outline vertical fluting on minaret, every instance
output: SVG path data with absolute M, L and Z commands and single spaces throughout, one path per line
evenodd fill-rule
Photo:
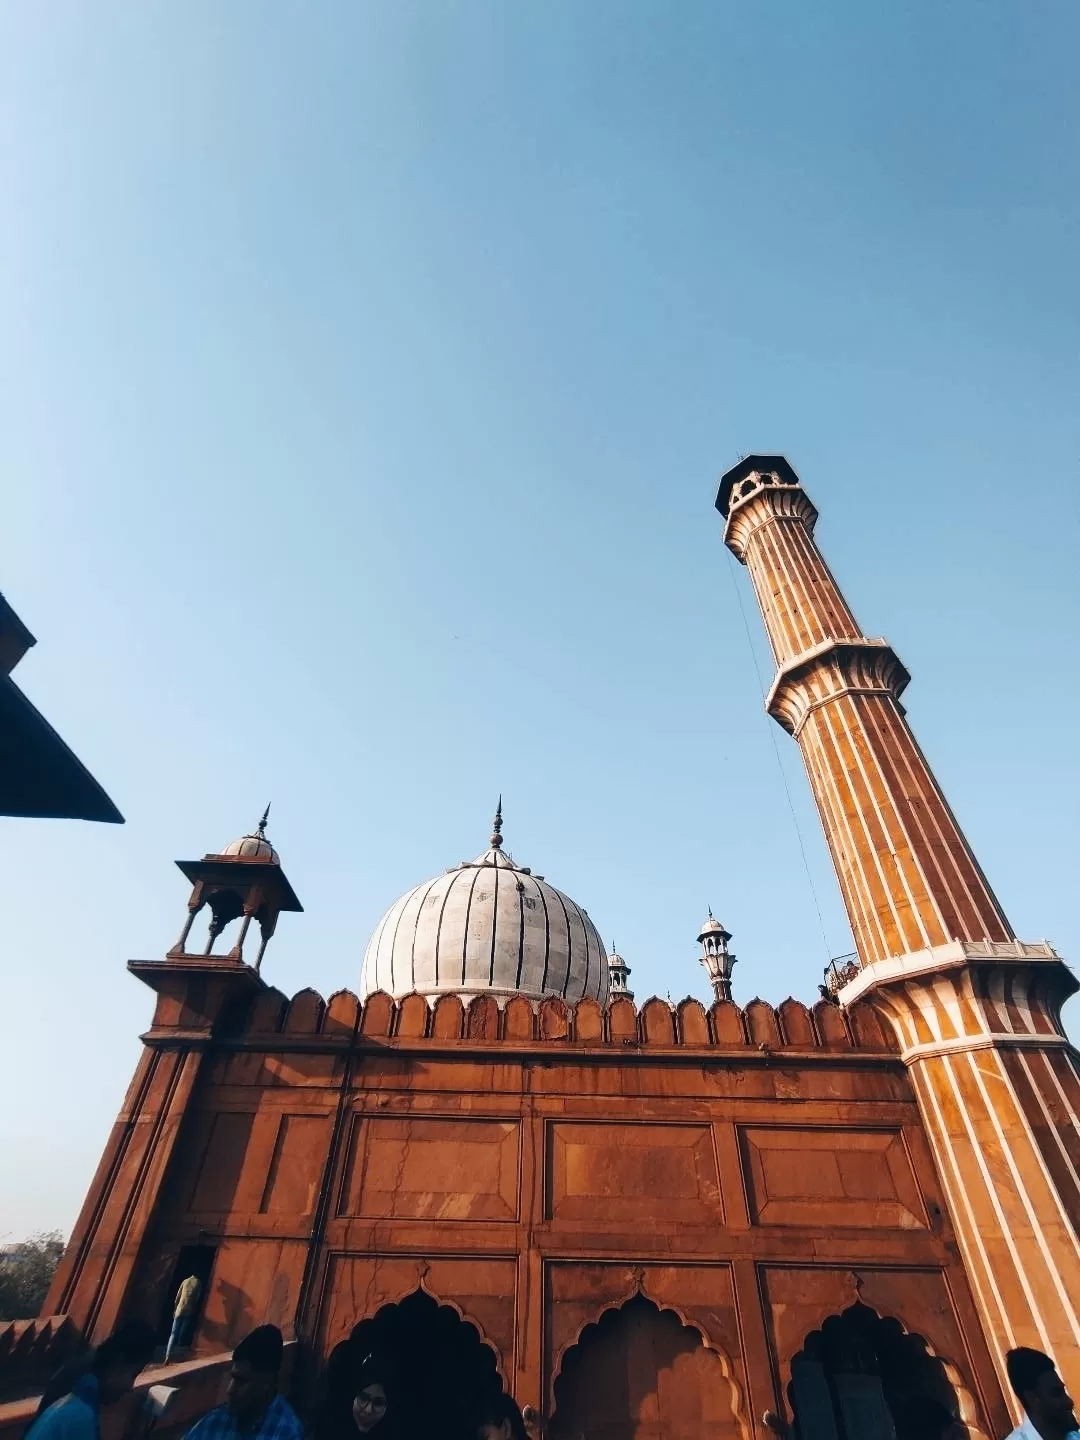
M 751 456 L 724 476 L 716 506 L 726 518 L 725 543 L 750 572 L 778 668 L 767 709 L 799 741 L 863 964 L 952 940 L 1012 940 L 1012 931 L 911 732 L 898 699 L 910 677 L 887 642 L 865 638 L 812 537 L 818 513 L 783 457 Z
M 1074 1394 L 1080 1390 L 1080 1068 L 1061 1025 L 1060 1009 L 1078 983 L 1049 945 L 1017 941 L 907 724 L 899 698 L 910 677 L 886 641 L 864 637 L 812 537 L 818 514 L 783 456 L 748 456 L 723 477 L 716 505 L 725 520 L 725 543 L 750 572 L 778 668 L 767 710 L 800 744 L 863 967 L 838 993 L 842 1005 L 866 997 L 890 1020 L 911 1076 L 990 1348 L 1011 1404 L 1004 1355 L 1023 1344 L 1051 1353 Z

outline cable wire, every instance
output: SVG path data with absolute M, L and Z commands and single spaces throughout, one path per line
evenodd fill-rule
M 807 880 L 817 917 L 827 964 L 833 960 L 828 940 L 822 912 L 812 875 L 802 834 L 776 737 L 775 727 L 770 716 L 766 715 L 766 721 L 777 765 L 779 770 Z M 751 633 L 740 587 L 737 580 L 735 568 L 736 562 L 728 553 L 728 566 L 756 676 L 759 690 L 764 705 L 766 698 L 766 691 Z

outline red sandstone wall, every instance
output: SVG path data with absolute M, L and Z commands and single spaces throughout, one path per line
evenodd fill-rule
M 262 993 L 242 1034 L 211 1044 L 142 1241 L 138 1280 L 106 1307 L 157 1310 L 182 1244 L 215 1243 L 217 1255 L 198 1347 L 217 1352 L 262 1320 L 301 1330 L 322 1357 L 360 1319 L 422 1287 L 475 1324 L 520 1402 L 549 1408 L 553 1379 L 584 1326 L 637 1292 L 675 1310 L 723 1357 L 746 1418 L 776 1405 L 792 1355 L 810 1330 L 860 1296 L 920 1335 L 951 1365 L 976 1432 L 1007 1420 L 970 1299 L 908 1080 L 872 1010 L 787 1002 L 779 1007 L 649 1003 L 578 1004 L 476 1001 L 370 998 L 364 1007 L 347 991 L 330 998 Z M 111 1285 L 102 1236 L 78 1279 L 80 1295 Z M 150 1046 L 176 1043 L 170 1026 L 157 1026 Z

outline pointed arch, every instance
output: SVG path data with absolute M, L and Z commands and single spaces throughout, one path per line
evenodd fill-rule
M 457 1300 L 439 1293 L 430 1286 L 426 1265 L 421 1265 L 418 1277 L 402 1284 L 397 1294 L 383 1297 L 372 1315 L 361 1317 L 350 1329 L 348 1336 L 334 1347 L 327 1363 L 328 1375 L 335 1364 L 334 1356 L 342 1355 L 360 1339 L 368 1343 L 381 1330 L 385 1331 L 392 1311 L 400 1315 L 403 1310 L 422 1308 L 427 1302 L 429 1318 L 435 1319 L 439 1313 L 453 1315 L 456 1322 L 475 1337 L 476 1344 L 489 1353 L 493 1372 L 503 1390 L 508 1390 L 506 1362 L 499 1346 L 486 1332 L 482 1322 L 467 1311 Z
M 885 1313 L 859 1299 L 841 1311 L 830 1311 L 804 1338 L 800 1349 L 793 1354 L 788 1364 L 784 1392 L 791 1410 L 794 1414 L 793 1379 L 795 1366 L 815 1341 L 820 1342 L 826 1327 L 850 1319 L 856 1319 L 865 1324 L 868 1316 L 887 1333 L 910 1342 L 910 1350 L 917 1362 L 921 1346 L 922 1357 L 940 1367 L 941 1375 L 955 1399 L 959 1417 L 968 1430 L 969 1440 L 990 1440 L 979 1406 L 955 1363 L 939 1353 L 925 1336 L 910 1329 L 898 1315 Z
M 731 1356 L 705 1330 L 701 1324 L 684 1313 L 678 1305 L 668 1300 L 658 1301 L 647 1293 L 645 1270 L 640 1266 L 632 1272 L 630 1284 L 619 1297 L 607 1299 L 598 1306 L 593 1316 L 582 1324 L 575 1337 L 564 1345 L 553 1357 L 547 1398 L 552 1430 L 557 1432 L 558 1407 L 557 1386 L 574 1354 L 586 1348 L 601 1335 L 605 1323 L 621 1315 L 638 1302 L 647 1307 L 661 1320 L 669 1315 L 685 1330 L 694 1335 L 700 1347 L 718 1359 L 721 1373 L 729 1389 L 731 1418 L 744 1440 L 751 1440 L 753 1428 L 749 1420 L 744 1392 L 735 1373 Z

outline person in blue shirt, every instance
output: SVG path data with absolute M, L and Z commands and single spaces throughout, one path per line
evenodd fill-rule
M 1008 1440 L 1071 1440 L 1077 1431 L 1077 1418 L 1074 1411 L 1074 1403 L 1061 1378 L 1052 1359 L 1041 1351 L 1020 1346 L 1006 1354 L 1006 1367 L 1011 1386 L 1025 1413 L 1020 1425 L 1010 1433 Z
M 57 1401 L 72 1393 L 80 1380 L 89 1373 L 94 1363 L 95 1349 L 85 1344 L 51 1376 L 44 1389 L 34 1416 L 35 1421 Z M 144 1367 L 152 1359 L 156 1346 L 154 1329 L 147 1321 L 137 1319 L 124 1322 L 114 1331 L 110 1344 L 116 1349 L 136 1358 L 142 1357 Z
M 303 1440 L 303 1428 L 291 1405 L 277 1392 L 283 1353 L 283 1339 L 279 1329 L 271 1324 L 256 1328 L 237 1345 L 232 1356 L 226 1403 L 210 1412 L 187 1432 L 184 1440 Z
M 24 1433 L 23 1440 L 84 1440 L 98 1440 L 100 1410 L 116 1403 L 130 1393 L 141 1370 L 151 1357 L 154 1334 L 145 1327 L 132 1327 L 109 1337 L 97 1348 L 83 1373 L 73 1376 L 71 1390 L 57 1399 L 41 1412 Z

